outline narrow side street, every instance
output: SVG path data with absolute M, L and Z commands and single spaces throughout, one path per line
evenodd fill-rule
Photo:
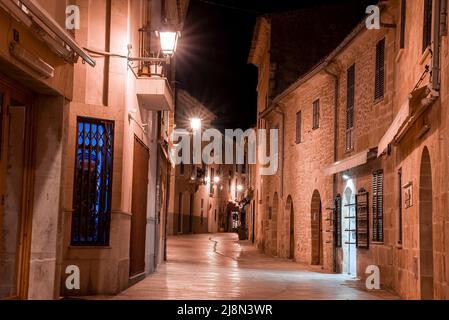
M 396 299 L 396 297 L 384 291 L 373 293 L 364 291 L 361 283 L 343 275 L 323 274 L 287 260 L 268 257 L 260 253 L 248 242 L 239 242 L 235 234 L 206 234 L 170 237 L 169 242 L 169 262 L 160 266 L 158 272 L 137 284 L 113 299 L 125 300 L 130 299 L 151 300 L 168 299 L 195 300 L 218 299 L 270 300 L 323 299 L 336 299 L 341 300 L 352 299 Z

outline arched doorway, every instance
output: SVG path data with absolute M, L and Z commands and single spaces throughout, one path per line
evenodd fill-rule
M 347 186 L 344 193 L 342 205 L 342 213 L 341 218 L 342 234 L 343 268 L 343 273 L 351 275 L 355 277 L 357 274 L 357 258 L 356 235 L 356 222 L 355 215 L 356 217 L 355 206 L 355 189 L 351 182 L 352 181 L 348 181 Z
M 277 238 L 277 221 L 278 217 L 279 201 L 278 195 L 279 194 L 275 193 L 273 199 L 272 211 L 272 215 L 270 223 L 270 234 L 271 238 L 270 245 L 270 251 L 271 255 L 276 256 L 277 256 L 278 252 L 277 247 L 278 243 Z
M 285 209 L 285 217 L 286 217 L 290 216 L 288 230 L 289 228 L 289 249 L 288 258 L 290 259 L 294 259 L 295 257 L 295 249 L 296 245 L 295 241 L 294 226 L 295 222 L 294 217 L 293 202 L 291 196 L 288 196 Z
M 322 206 L 320 193 L 316 190 L 315 190 L 312 197 L 311 208 L 311 248 L 312 254 L 311 265 L 323 265 L 323 241 L 322 218 Z
M 433 273 L 433 221 L 432 184 L 431 161 L 429 152 L 426 146 L 423 152 L 421 161 L 419 193 L 419 228 L 420 250 L 420 277 L 421 299 L 429 300 L 434 298 Z

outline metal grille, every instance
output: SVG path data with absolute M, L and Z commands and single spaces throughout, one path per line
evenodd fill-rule
M 113 161 L 113 151 L 114 123 L 109 121 L 85 118 L 79 117 L 77 123 L 77 139 L 73 205 L 74 211 L 72 219 L 72 234 L 71 241 L 72 245 L 96 245 L 100 246 L 109 244 L 109 239 L 111 207 Z
M 302 137 L 301 133 L 302 129 L 302 114 L 300 110 L 296 115 L 296 144 L 297 144 L 301 143 Z
M 347 72 L 347 99 L 346 122 L 346 150 L 352 150 L 354 147 L 353 138 L 354 118 L 355 96 L 355 65 L 352 65 Z
M 369 249 L 369 194 L 362 188 L 356 196 L 356 244 L 357 248 Z
M 319 128 L 320 124 L 320 102 L 319 100 L 315 100 L 317 101 L 313 102 L 313 128 L 314 130 Z
M 342 200 L 340 195 L 338 195 L 334 201 L 334 233 L 335 247 L 342 247 Z
M 423 33 L 423 52 L 429 47 L 431 43 L 432 27 L 432 1 L 434 0 L 424 0 L 424 12 Z
M 381 170 L 373 173 L 373 241 L 380 242 L 384 242 L 383 229 L 383 171 Z
M 376 59 L 375 82 L 375 99 L 380 99 L 384 97 L 385 70 L 385 39 L 381 39 L 376 46 Z

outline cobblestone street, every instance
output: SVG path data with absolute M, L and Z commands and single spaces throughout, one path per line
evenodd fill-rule
M 158 272 L 112 299 L 184 299 L 188 300 L 217 299 L 255 299 L 270 300 L 287 299 L 291 300 L 302 299 L 395 299 L 395 296 L 383 291 L 373 293 L 365 291 L 361 288 L 361 283 L 342 275 L 324 274 L 286 260 L 268 257 L 260 253 L 248 242 L 239 242 L 235 234 L 208 234 L 200 235 L 177 236 L 169 239 L 169 262 L 160 266 Z

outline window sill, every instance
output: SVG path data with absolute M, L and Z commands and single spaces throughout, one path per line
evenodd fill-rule
M 385 96 L 383 96 L 379 98 L 375 98 L 373 102 L 373 105 L 375 105 L 379 104 L 383 102 L 385 98 Z
M 71 245 L 70 247 L 69 245 L 69 250 L 75 250 L 79 249 L 84 250 L 88 249 L 93 250 L 110 250 L 113 248 L 110 246 L 75 246 Z
M 383 242 L 375 241 L 371 241 L 371 243 L 370 244 L 378 246 L 386 244 Z
M 425 63 L 431 52 L 431 48 L 429 47 L 428 47 L 427 48 L 423 53 L 420 61 L 419 64 L 422 65 Z
M 404 53 L 404 48 L 400 48 L 398 53 L 395 60 L 397 61 L 395 62 L 399 62 L 401 59 Z

